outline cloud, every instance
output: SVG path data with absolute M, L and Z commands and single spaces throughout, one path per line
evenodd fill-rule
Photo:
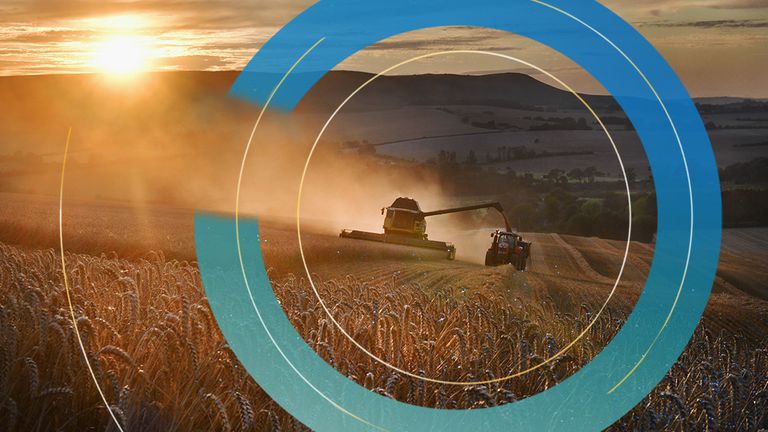
M 768 8 L 768 3 L 764 0 L 730 0 L 731 1 L 708 2 L 710 3 L 709 7 L 716 9 L 764 9 Z
M 691 11 L 706 9 L 713 10 L 730 10 L 736 12 L 748 12 L 753 9 L 768 9 L 768 1 L 764 0 L 651 0 L 637 1 L 615 0 L 600 0 L 604 5 L 626 17 L 637 17 L 644 20 L 649 15 L 656 17 L 682 12 L 685 13 Z
M 0 22 L 10 23 L 15 22 L 56 22 L 123 14 L 148 14 L 175 18 L 177 26 L 193 28 L 230 28 L 272 26 L 279 22 L 285 22 L 313 3 L 308 0 L 264 0 L 260 1 L 238 0 L 135 0 L 131 1 L 119 0 L 3 0 L 3 6 L 0 6 Z
M 703 28 L 707 29 L 714 28 L 743 28 L 747 29 L 760 28 L 768 28 L 768 20 L 755 20 L 751 19 L 745 20 L 736 20 L 731 19 L 727 20 L 711 20 L 689 21 L 658 21 L 641 24 L 644 26 L 661 27 L 678 27 Z
M 121 32 L 146 39 L 153 50 L 153 64 L 162 69 L 172 68 L 209 70 L 241 67 L 265 41 L 285 23 L 312 4 L 312 0 L 54 0 L 1 0 L 0 5 L 0 51 L 7 53 L 26 52 L 27 56 L 14 56 L 15 63 L 0 70 L 0 75 L 24 73 L 39 73 L 41 67 L 48 71 L 70 72 L 72 64 L 79 63 L 83 69 L 79 72 L 91 72 L 87 57 L 92 56 L 93 44 Z M 113 25 L 123 17 L 130 25 L 123 28 Z M 6 64 L 12 61 L 5 57 Z
M 435 35 L 434 29 L 427 34 L 422 33 L 415 37 L 400 37 L 379 42 L 366 49 L 371 51 L 394 50 L 421 51 L 430 51 L 455 49 L 459 47 L 466 49 L 478 48 L 487 49 L 491 43 L 496 43 L 503 37 L 497 32 L 487 31 L 480 29 L 472 29 L 473 34 L 467 34 L 459 35 L 455 34 L 439 35 Z M 515 49 L 514 45 L 504 48 L 505 50 Z
M 185 55 L 181 56 L 166 57 L 155 61 L 155 66 L 160 69 L 165 70 L 178 70 L 183 63 L 186 69 L 199 70 L 223 70 L 230 69 L 232 65 L 224 57 L 213 55 Z
M 77 29 L 57 28 L 43 29 L 36 27 L 23 26 L 21 27 L 7 27 L 0 30 L 0 41 L 7 43 L 14 43 L 47 44 L 66 41 L 79 40 L 90 37 L 93 33 L 87 30 Z
M 120 30 L 113 27 L 109 17 L 134 16 L 138 25 L 125 31 L 146 42 L 152 58 L 147 63 L 157 70 L 217 70 L 242 68 L 255 52 L 285 23 L 315 2 L 315 0 L 0 0 L 0 75 L 45 73 L 94 72 L 94 48 Z M 646 37 L 668 56 L 670 62 L 696 76 L 709 73 L 708 80 L 696 81 L 707 95 L 717 86 L 717 93 L 748 94 L 764 74 L 766 57 L 752 55 L 763 51 L 768 36 L 767 0 L 599 0 L 633 24 L 641 26 Z M 523 37 L 511 37 L 500 32 L 472 27 L 450 27 L 414 32 L 380 42 L 358 56 L 353 56 L 343 65 L 360 70 L 377 71 L 410 54 L 453 49 L 476 49 L 509 52 L 554 70 L 571 64 Z M 491 70 L 497 66 L 450 60 L 431 64 L 425 61 L 421 69 L 413 68 L 413 74 L 425 70 Z M 731 71 L 733 62 L 721 63 L 707 53 L 715 48 L 754 60 L 741 68 L 738 82 Z

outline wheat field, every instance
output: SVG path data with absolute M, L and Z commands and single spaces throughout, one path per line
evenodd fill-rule
M 107 255 L 66 254 L 66 264 L 76 320 L 94 374 L 110 409 L 124 431 L 218 430 L 229 431 L 302 430 L 306 429 L 283 411 L 248 377 L 219 332 L 207 304 L 196 263 L 167 259 L 160 253 L 151 253 L 132 262 Z M 349 299 L 332 303 L 333 314 L 343 327 L 362 329 L 353 337 L 386 360 L 415 374 L 457 381 L 494 379 L 546 359 L 588 323 L 593 312 L 585 303 L 575 313 L 564 313 L 546 301 L 535 307 L 510 305 L 501 295 L 481 294 L 468 295 L 455 288 L 426 289 L 415 284 L 400 286 L 395 278 L 371 280 L 350 275 L 319 281 L 324 296 Z M 58 253 L 53 250 L 27 250 L 0 244 L 0 332 L 0 429 L 7 431 L 96 431 L 117 429 L 98 392 L 86 363 L 70 316 Z M 759 347 L 725 331 L 715 334 L 701 326 L 681 358 L 654 392 L 612 428 L 616 430 L 756 431 L 768 427 L 768 377 L 768 352 L 764 343 Z M 329 364 L 370 390 L 414 404 L 443 408 L 479 408 L 512 402 L 552 386 L 588 362 L 622 325 L 623 316 L 615 311 L 600 318 L 582 343 L 557 360 L 520 378 L 487 385 L 457 386 L 429 383 L 390 371 L 357 349 L 332 326 L 301 276 L 289 273 L 275 278 L 274 288 L 292 322 L 309 343 Z

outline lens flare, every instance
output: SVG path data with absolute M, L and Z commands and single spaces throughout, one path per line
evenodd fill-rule
M 140 38 L 131 36 L 120 36 L 111 38 L 99 43 L 95 50 L 94 63 L 95 68 L 104 73 L 116 76 L 131 76 L 146 69 L 148 64 L 149 58 L 148 49 Z

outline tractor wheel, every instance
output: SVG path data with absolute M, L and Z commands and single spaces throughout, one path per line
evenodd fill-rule
M 520 271 L 525 271 L 525 267 L 527 266 L 528 262 L 528 257 L 524 255 L 518 255 L 516 258 L 516 263 L 515 268 Z
M 495 260 L 495 256 L 492 250 L 490 249 L 486 251 L 485 262 L 485 266 L 494 266 L 496 265 Z

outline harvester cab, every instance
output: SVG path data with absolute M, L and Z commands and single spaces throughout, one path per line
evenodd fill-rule
M 420 239 L 427 240 L 425 214 L 420 208 L 419 204 L 413 199 L 400 197 L 396 199 L 392 205 L 382 209 L 382 213 L 385 217 L 383 227 L 386 235 L 401 235 Z

